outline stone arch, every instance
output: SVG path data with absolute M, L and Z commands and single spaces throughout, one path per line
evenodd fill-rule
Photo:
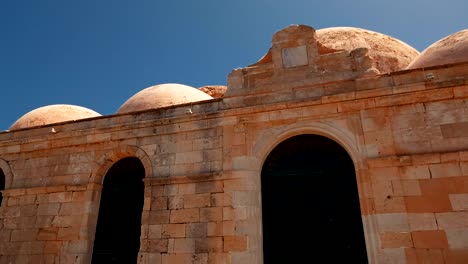
M 101 184 L 103 184 L 105 176 L 107 172 L 115 163 L 121 159 L 128 157 L 135 157 L 139 159 L 142 163 L 145 169 L 145 178 L 150 178 L 153 176 L 153 172 L 152 163 L 150 158 L 144 150 L 136 146 L 127 145 L 114 149 L 109 152 L 98 158 L 96 162 L 96 166 L 93 170 L 92 175 L 90 182 Z
M 356 135 L 344 132 L 343 130 L 329 124 L 321 122 L 309 122 L 306 124 L 302 123 L 298 123 L 279 128 L 278 127 L 269 129 L 263 133 L 258 135 L 258 141 L 252 146 L 251 153 L 256 153 L 255 157 L 251 164 L 257 176 L 256 182 L 260 185 L 261 179 L 261 173 L 263 165 L 269 154 L 282 142 L 289 138 L 304 134 L 309 134 L 323 136 L 335 141 L 339 145 L 348 153 L 354 164 L 355 172 L 358 188 L 359 197 L 362 197 L 364 193 L 370 193 L 371 191 L 367 184 L 362 184 L 366 180 L 367 166 L 365 162 L 366 152 L 364 145 L 363 139 Z M 373 263 L 376 257 L 378 251 L 377 228 L 376 220 L 372 217 L 363 217 L 364 229 L 367 251 L 369 263 Z M 372 208 L 371 202 L 366 199 L 361 200 L 361 206 L 368 208 Z M 259 248 L 264 248 L 261 244 Z
M 13 173 L 8 162 L 5 160 L 0 158 L 0 168 L 3 172 L 5 178 L 4 181 L 4 190 L 9 189 L 12 187 L 13 181 Z
M 2 169 L 0 167 L 0 207 L 1 207 L 3 200 L 3 191 L 5 188 L 5 174 L 4 174 Z
M 352 260 L 352 262 L 365 263 L 367 256 L 364 237 L 363 226 L 354 167 L 352 160 L 347 152 L 336 142 L 326 137 L 312 134 L 301 134 L 287 139 L 280 143 L 269 155 L 262 168 L 261 175 L 261 183 L 264 262 L 269 263 L 274 261 L 285 262 L 300 262 L 307 255 L 310 245 L 302 243 L 294 244 L 284 244 L 285 240 L 297 241 L 304 237 L 313 237 L 321 242 L 316 246 L 317 253 L 328 257 L 331 262 L 338 261 L 336 257 Z M 297 249 L 297 254 L 288 254 Z M 329 254 L 331 250 L 339 254 Z
M 101 189 L 100 196 L 99 209 L 95 231 L 92 260 L 91 263 L 106 263 L 110 262 L 127 263 L 136 263 L 138 252 L 140 248 L 143 207 L 144 205 L 144 184 L 143 180 L 145 175 L 144 167 L 139 158 L 133 157 L 125 157 L 117 161 L 107 172 Z
M 317 122 L 311 122 L 306 125 L 302 124 L 296 124 L 279 129 L 271 129 L 265 132 L 263 135 L 259 136 L 260 140 L 252 147 L 252 153 L 258 153 L 255 165 L 255 170 L 260 171 L 264 162 L 271 151 L 279 144 L 288 138 L 303 134 L 313 134 L 323 136 L 329 138 L 339 144 L 347 151 L 354 163 L 356 170 L 364 168 L 363 157 L 365 157 L 363 151 L 365 150 L 360 148 L 362 142 L 358 142 L 356 138 L 353 139 L 352 135 L 344 133 L 342 130 L 328 124 Z
M 89 190 L 93 192 L 93 197 L 98 197 L 92 201 L 96 204 L 95 205 L 90 213 L 93 217 L 88 217 L 85 224 L 88 226 L 88 237 L 94 238 L 96 234 L 96 227 L 97 225 L 101 199 L 102 187 L 107 173 L 115 163 L 125 158 L 136 157 L 142 164 L 145 172 L 144 178 L 151 178 L 153 175 L 153 169 L 151 159 L 144 150 L 136 146 L 126 145 L 114 149 L 96 158 L 90 179 L 90 183 L 94 183 L 94 186 Z M 149 201 L 145 198 L 143 207 L 148 206 Z M 89 248 L 93 247 L 94 239 L 89 241 Z M 89 254 L 89 261 L 91 261 L 92 256 Z

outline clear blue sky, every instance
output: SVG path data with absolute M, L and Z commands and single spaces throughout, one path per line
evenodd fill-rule
M 429 1 L 327 0 L 323 1 L 307 0 L 239 0 L 233 1 L 213 0 L 18 0 L 0 0 L 0 130 L 5 130 L 24 114 L 38 107 L 53 104 L 75 104 L 92 109 L 103 115 L 113 114 L 127 99 L 142 89 L 161 83 L 180 83 L 196 87 L 207 85 L 225 85 L 227 76 L 233 69 L 251 64 L 260 58 L 270 47 L 272 34 L 290 24 L 305 24 L 317 29 L 336 26 L 346 26 L 359 27 L 383 33 L 397 38 L 421 51 L 434 42 L 450 34 L 468 27 L 468 0 Z

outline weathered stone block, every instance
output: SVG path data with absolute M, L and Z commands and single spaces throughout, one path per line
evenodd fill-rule
M 230 252 L 234 251 L 239 252 L 247 251 L 248 249 L 248 237 L 246 236 L 227 236 L 225 237 L 224 238 L 224 251 L 226 252 Z
M 164 224 L 166 225 L 162 225 L 161 234 L 160 236 L 164 238 L 170 238 L 185 237 L 186 235 L 186 224 Z
M 186 209 L 172 210 L 170 213 L 170 223 L 184 223 L 199 222 L 200 218 L 199 208 L 192 208 L 190 209 Z
M 380 242 L 382 247 L 385 248 L 395 248 L 408 247 L 412 247 L 413 245 L 411 234 L 410 232 L 386 232 L 380 234 Z

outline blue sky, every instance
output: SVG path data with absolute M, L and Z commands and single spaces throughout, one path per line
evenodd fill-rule
M 324 1 L 306 0 L 239 0 L 235 1 L 213 0 L 74 0 L 0 0 L 0 131 L 5 130 L 24 114 L 38 107 L 53 104 L 74 104 L 92 109 L 103 115 L 113 114 L 127 99 L 139 91 L 150 86 L 163 83 L 180 83 L 195 87 L 206 85 L 225 85 L 227 76 L 233 69 L 246 66 L 258 60 L 270 47 L 272 34 L 290 24 L 305 24 L 317 29 L 336 26 L 353 26 L 380 32 L 397 38 L 421 51 L 434 42 L 448 35 L 468 27 L 468 0 L 427 1 L 329 0 Z

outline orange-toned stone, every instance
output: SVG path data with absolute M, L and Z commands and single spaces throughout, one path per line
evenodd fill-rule
M 404 179 L 427 179 L 431 178 L 429 167 L 426 165 L 417 165 L 415 166 L 406 166 L 400 167 L 401 178 Z
M 466 249 L 444 249 L 443 252 L 445 263 L 448 264 L 468 263 L 468 249 L 464 248 Z
M 360 199 L 360 203 L 361 215 L 370 215 L 374 213 L 375 213 L 375 207 L 374 200 L 373 198 L 370 198 L 366 199 Z
M 200 221 L 202 222 L 206 222 L 221 221 L 223 218 L 223 207 L 213 207 L 209 208 L 200 208 Z
M 412 238 L 414 245 L 415 248 L 420 248 L 433 249 L 437 248 L 441 249 L 444 248 L 448 248 L 448 243 L 446 233 L 442 230 L 430 230 L 428 231 L 415 231 L 411 232 Z
M 153 197 L 151 200 L 151 209 L 156 210 L 161 210 L 168 209 L 168 202 L 167 197 Z
M 419 181 L 417 180 L 403 180 L 399 181 L 392 181 L 393 190 L 393 194 L 397 196 L 417 196 L 421 195 L 421 191 Z
M 148 225 L 148 238 L 153 239 L 160 239 L 162 236 L 162 225 Z
M 71 240 L 75 240 L 79 239 L 80 231 L 80 230 L 79 226 L 75 226 L 71 227 L 67 227 L 59 228 L 58 231 L 57 236 L 57 240 L 65 240 L 69 241 Z
M 189 209 L 172 210 L 170 214 L 170 223 L 183 223 L 198 222 L 200 219 L 200 212 L 198 208 L 192 208 L 190 209 Z
M 44 253 L 47 254 L 55 254 L 59 253 L 62 248 L 63 244 L 63 242 L 61 241 L 46 241 L 44 248 Z
M 219 253 L 223 252 L 223 238 L 221 237 L 210 237 L 208 238 L 196 238 L 195 241 L 195 252 L 198 253 L 209 253 L 207 252 Z
M 150 211 L 148 215 L 148 224 L 165 224 L 170 222 L 170 218 L 171 212 L 170 210 L 152 210 L 154 211 Z
M 176 238 L 178 239 L 174 239 L 174 253 L 195 253 L 195 239 L 193 238 Z
M 456 186 L 456 192 L 454 193 L 468 193 L 468 176 L 465 176 L 461 177 L 457 177 L 454 179 Z
M 247 217 L 247 208 L 245 207 L 234 208 L 224 207 L 223 210 L 223 220 L 245 220 Z
M 445 264 L 444 259 L 444 257 L 441 249 L 430 249 L 410 248 L 406 248 L 405 251 L 407 262 L 405 263 L 412 264 L 418 264 L 422 263 L 435 264 Z
M 412 159 L 414 165 L 419 165 L 436 164 L 441 162 L 440 155 L 439 153 L 428 153 L 430 154 L 425 154 L 417 155 L 413 156 Z
M 43 228 L 39 229 L 39 231 L 37 235 L 37 240 L 57 240 L 58 227 L 50 227 L 48 228 Z
M 240 252 L 247 251 L 248 249 L 248 237 L 244 236 L 225 236 L 224 239 L 224 251 L 227 252 L 232 252 L 232 251 L 236 252 Z
M 207 225 L 207 236 L 223 236 L 223 222 L 208 222 Z
M 208 223 L 191 223 L 186 225 L 186 237 L 189 238 L 206 238 L 208 235 Z
M 168 239 L 149 239 L 147 240 L 142 240 L 141 244 L 140 248 L 141 246 L 142 251 L 147 252 L 159 253 L 163 253 L 168 252 Z
M 12 231 L 11 236 L 11 241 L 34 241 L 36 238 L 39 232 L 38 231 L 40 230 L 33 228 L 29 229 L 17 229 Z
M 381 168 L 373 168 L 369 170 L 369 174 L 372 181 L 374 182 L 378 182 L 394 180 L 398 180 L 400 179 L 400 175 L 398 167 L 385 167 Z
M 427 213 L 444 212 L 448 212 L 452 211 L 451 204 L 447 194 L 437 194 L 433 195 L 428 195 L 418 196 L 404 197 L 406 208 L 408 213 Z
M 195 264 L 202 264 L 207 263 L 208 259 L 208 253 L 202 253 L 194 254 L 190 253 L 182 254 L 178 253 L 180 254 L 164 254 L 162 257 L 162 264 L 184 264 L 188 263 Z
M 400 213 L 405 212 L 407 211 L 406 207 L 405 202 L 406 197 L 399 197 L 388 196 L 384 197 L 374 198 L 374 204 L 375 208 L 374 208 L 376 213 Z
M 393 248 L 408 247 L 412 247 L 413 245 L 411 235 L 411 233 L 407 232 L 385 232 L 380 234 L 380 238 L 381 246 L 384 248 Z
M 184 208 L 206 207 L 210 206 L 211 199 L 211 195 L 208 193 L 204 194 L 201 194 L 185 195 L 183 199 L 184 199 Z
M 185 236 L 186 232 L 185 234 L 186 225 L 184 224 L 164 224 L 166 225 L 162 225 L 161 236 L 161 237 L 166 238 L 186 237 Z
M 429 166 L 430 171 L 433 178 L 449 177 L 453 177 L 462 176 L 461 168 L 460 167 L 459 163 L 444 163 L 442 164 L 433 164 Z
M 230 264 L 232 263 L 230 254 L 226 253 L 209 253 L 208 256 L 208 264 Z
M 392 183 L 392 181 L 380 181 L 372 184 L 373 197 L 379 199 L 385 198 L 389 196 L 391 196 L 390 197 L 394 195 L 394 189 Z
M 437 179 L 423 179 L 419 181 L 419 184 L 421 189 L 421 193 L 424 195 L 445 195 L 451 193 L 456 193 L 457 188 L 456 179 L 454 178 L 439 178 Z

